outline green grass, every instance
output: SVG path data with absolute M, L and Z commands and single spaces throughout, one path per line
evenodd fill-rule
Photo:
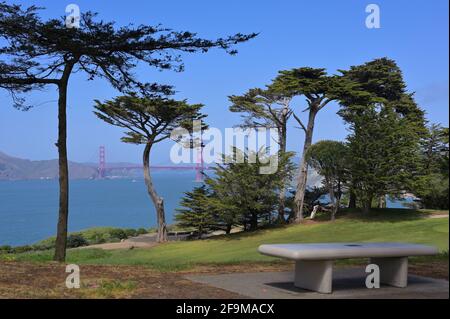
M 81 288 L 78 292 L 82 297 L 87 298 L 122 298 L 128 296 L 132 291 L 136 289 L 137 283 L 133 281 L 106 280 L 105 279 L 98 281 L 83 281 Z
M 262 244 L 299 242 L 303 243 L 316 242 L 373 242 L 392 241 L 435 245 L 443 252 L 448 251 L 449 231 L 448 218 L 426 219 L 421 217 L 426 213 L 404 210 L 376 210 L 369 216 L 357 217 L 351 212 L 345 212 L 335 223 L 325 222 L 312 224 L 287 226 L 248 233 L 235 234 L 230 236 L 221 236 L 214 239 L 195 241 L 167 243 L 151 249 L 144 249 L 105 251 L 97 249 L 81 249 L 69 250 L 67 261 L 71 263 L 84 264 L 112 264 L 143 265 L 160 270 L 168 271 L 186 269 L 201 264 L 234 264 L 248 262 L 272 262 L 276 259 L 260 255 L 257 251 L 257 247 Z M 43 262 L 51 260 L 52 251 L 17 254 L 9 258 L 16 260 Z

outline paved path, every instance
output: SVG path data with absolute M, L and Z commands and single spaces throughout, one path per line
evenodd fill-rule
M 189 275 L 185 277 L 190 280 L 244 295 L 253 298 L 286 299 L 312 299 L 347 298 L 370 299 L 386 298 L 387 299 L 404 299 L 449 298 L 449 282 L 442 279 L 435 279 L 409 275 L 409 283 L 407 288 L 398 288 L 386 286 L 382 286 L 378 289 L 367 289 L 365 285 L 365 276 L 364 267 L 336 268 L 333 275 L 333 294 L 321 294 L 297 288 L 293 284 L 293 272 L 270 272 L 248 273 L 239 273 L 215 275 Z
M 80 249 L 93 248 L 97 248 L 107 250 L 123 249 L 146 248 L 151 248 L 157 246 L 158 244 L 156 241 L 156 234 L 152 233 L 153 234 L 145 234 L 134 237 L 129 238 L 120 242 L 99 244 L 92 245 L 80 247 Z M 184 234 L 182 235 L 169 235 L 167 240 L 172 241 L 184 240 L 189 236 Z
M 450 216 L 447 214 L 433 214 L 429 216 L 427 217 L 429 218 L 433 218 L 431 219 L 440 218 L 447 218 Z
M 108 250 L 124 249 L 145 248 L 151 248 L 157 245 L 156 241 L 152 243 L 138 242 L 123 241 L 123 242 L 110 243 L 98 244 L 80 247 L 80 249 L 88 249 L 94 248 Z

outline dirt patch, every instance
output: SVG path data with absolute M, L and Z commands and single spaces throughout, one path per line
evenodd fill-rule
M 289 261 L 279 261 L 281 262 L 267 263 L 247 263 L 235 265 L 201 265 L 189 270 L 180 272 L 178 273 L 191 274 L 208 274 L 212 273 L 216 274 L 239 273 L 267 272 L 290 271 L 294 270 L 294 263 Z M 448 260 L 444 260 L 442 261 L 418 262 L 410 262 L 409 267 L 409 272 L 410 274 L 439 279 L 449 280 L 449 267 Z M 363 266 L 367 265 L 367 262 L 354 262 L 356 263 L 336 264 L 335 267 Z
M 421 263 L 413 264 L 409 265 L 409 272 L 417 275 L 439 279 L 444 279 L 449 280 L 449 266 L 448 261 L 444 261 L 440 262 L 435 262 Z
M 68 289 L 65 285 L 65 281 L 68 274 L 65 271 L 65 266 L 56 263 L 42 264 L 15 262 L 0 262 L 0 298 L 184 298 L 188 299 L 195 298 L 222 298 L 226 299 L 237 298 L 243 298 L 240 295 L 187 280 L 181 274 L 173 273 L 162 273 L 150 270 L 144 267 L 130 266 L 112 266 L 82 265 L 80 274 L 81 280 L 81 289 Z
M 294 266 L 292 262 L 288 261 L 279 261 L 281 262 L 267 263 L 246 263 L 226 265 L 197 265 L 190 269 L 186 270 L 179 271 L 178 273 L 187 274 L 219 274 L 238 273 L 264 272 L 287 271 L 292 270 Z
M 84 246 L 76 249 L 92 249 L 92 248 L 108 250 L 125 249 L 143 248 L 145 249 L 152 248 L 158 245 L 158 243 L 154 242 L 136 242 L 124 241 L 122 242 L 111 243 L 97 244 L 88 246 Z

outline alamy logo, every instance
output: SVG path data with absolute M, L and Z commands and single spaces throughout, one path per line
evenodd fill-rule
M 74 4 L 70 4 L 66 6 L 65 11 L 66 15 L 65 24 L 67 28 L 80 28 L 80 9 L 78 5 Z
M 377 29 L 381 28 L 380 19 L 380 7 L 376 4 L 370 4 L 366 6 L 366 13 L 370 13 L 369 14 L 366 18 L 365 23 L 367 28 L 372 29 Z
M 365 283 L 367 288 L 371 289 L 374 288 L 380 288 L 380 270 L 378 265 L 374 264 L 370 264 L 366 266 L 365 272 L 370 274 L 368 275 L 367 275 Z
M 68 289 L 71 289 L 76 288 L 76 289 L 80 288 L 80 269 L 78 265 L 74 264 L 70 264 L 66 266 L 66 273 L 71 273 L 67 276 L 65 284 Z
M 217 163 L 217 164 L 230 163 L 256 163 L 258 159 L 264 165 L 260 169 L 259 174 L 272 174 L 278 171 L 278 130 L 271 128 L 256 128 L 252 129 L 232 128 L 225 128 L 223 137 L 222 131 L 217 128 L 210 128 L 205 131 L 201 131 L 201 121 L 194 121 L 192 133 L 183 128 L 178 128 L 172 131 L 170 138 L 178 142 L 170 149 L 170 159 L 174 164 L 189 163 L 199 163 L 199 157 L 202 163 L 208 164 Z M 245 158 L 240 153 L 233 157 L 233 147 L 242 151 L 247 150 L 252 156 Z M 186 147 L 185 143 L 180 142 L 184 136 L 190 136 L 190 147 Z M 191 151 L 192 148 L 200 149 L 201 155 L 195 157 Z

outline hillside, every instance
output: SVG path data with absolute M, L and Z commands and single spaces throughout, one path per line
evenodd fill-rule
M 35 161 L 13 157 L 1 152 L 0 153 L 0 180 L 12 180 L 35 179 L 53 179 L 58 178 L 58 160 L 43 160 Z M 86 179 L 95 177 L 97 170 L 94 166 L 87 165 L 73 162 L 69 162 L 69 171 L 72 179 Z

